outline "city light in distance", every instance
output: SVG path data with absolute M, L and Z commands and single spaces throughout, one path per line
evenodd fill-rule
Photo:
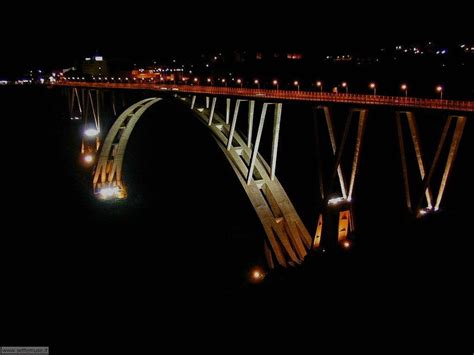
M 351 245 L 349 241 L 347 240 L 346 239 L 343 243 L 343 247 L 346 249 L 349 249 Z

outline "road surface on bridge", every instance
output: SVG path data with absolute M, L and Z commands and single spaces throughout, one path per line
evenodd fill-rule
M 94 82 L 64 81 L 53 84 L 58 86 L 105 89 L 124 89 L 151 90 L 165 92 L 179 92 L 183 93 L 226 96 L 280 100 L 285 100 L 329 103 L 327 102 L 375 106 L 384 106 L 441 110 L 467 112 L 474 112 L 474 101 L 447 100 L 441 99 L 432 99 L 398 96 L 393 96 L 373 95 L 345 93 L 333 93 L 293 90 L 285 90 L 242 88 L 193 85 L 176 85 L 149 83 Z

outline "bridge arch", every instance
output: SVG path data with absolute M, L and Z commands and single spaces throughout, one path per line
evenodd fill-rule
M 275 105 L 275 120 L 281 112 L 276 104 L 264 102 L 255 144 L 251 143 L 251 137 L 245 137 L 237 131 L 235 125 L 238 114 L 238 101 L 232 122 L 215 111 L 215 97 L 211 108 L 207 99 L 206 107 L 199 107 L 196 103 L 196 98 L 181 97 L 180 101 L 187 105 L 191 104 L 191 110 L 200 121 L 207 126 L 218 145 L 231 165 L 242 186 L 247 194 L 264 228 L 266 235 L 264 246 L 265 254 L 269 267 L 273 268 L 277 265 L 284 267 L 301 263 L 311 246 L 312 240 L 290 200 L 274 173 L 275 169 L 276 157 L 272 155 L 272 167 L 268 164 L 258 152 L 258 145 L 267 110 L 271 105 Z M 125 151 L 129 138 L 138 120 L 145 111 L 155 103 L 159 102 L 162 98 L 150 98 L 140 101 L 126 109 L 116 120 L 109 131 L 102 147 L 93 180 L 94 192 L 101 198 L 125 198 L 128 193 L 122 179 L 122 170 Z M 249 106 L 254 108 L 254 102 Z

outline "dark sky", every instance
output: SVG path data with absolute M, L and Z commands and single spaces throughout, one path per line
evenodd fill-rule
M 456 6 L 452 1 L 443 5 L 430 5 L 426 8 L 413 2 L 378 2 L 374 5 L 364 4 L 359 1 L 344 5 L 343 1 L 334 2 L 286 1 L 278 5 L 276 1 L 224 1 L 211 5 L 201 1 L 190 5 L 185 2 L 153 2 L 149 4 L 141 4 L 136 1 L 118 5 L 84 1 L 67 3 L 63 5 L 27 4 L 14 4 L 8 13 L 4 12 L 0 28 L 1 38 L 0 75 L 23 68 L 50 64 L 62 66 L 75 58 L 84 56 L 98 50 L 106 55 L 135 58 L 157 56 L 172 52 L 194 52 L 205 49 L 220 50 L 238 48 L 283 49 L 304 49 L 313 51 L 340 50 L 422 40 L 467 41 L 474 39 L 474 30 L 466 16 L 469 12 L 465 5 Z

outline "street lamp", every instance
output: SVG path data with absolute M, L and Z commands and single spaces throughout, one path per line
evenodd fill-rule
M 240 84 L 241 89 L 243 86 L 242 80 L 239 78 L 238 80 L 237 78 L 237 83 Z
M 344 88 L 345 88 L 346 93 L 348 93 L 348 86 L 347 82 L 342 82 L 341 86 Z
M 211 78 L 207 78 L 207 83 L 211 85 L 212 83 L 212 79 Z
M 224 78 L 220 81 L 226 86 L 227 86 L 226 80 Z
M 256 86 L 257 84 L 258 89 L 260 89 L 260 83 L 258 79 L 255 79 L 254 82 Z
M 320 88 L 320 92 L 322 92 L 323 88 L 322 82 L 321 81 L 317 81 L 316 84 L 316 86 Z
M 279 84 L 278 80 L 273 80 L 273 82 L 272 82 L 275 87 L 276 85 L 276 90 L 279 90 Z
M 369 88 L 372 89 L 373 89 L 374 97 L 376 94 L 376 84 L 372 82 L 372 83 L 369 84 Z
M 199 79 L 196 77 L 193 79 L 194 83 L 199 84 Z
M 440 98 L 442 101 L 443 97 L 443 86 L 440 85 L 436 87 L 436 91 L 440 93 Z
M 407 97 L 407 86 L 406 84 L 402 84 L 401 86 L 401 90 L 405 92 L 405 97 Z
M 298 93 L 300 90 L 300 85 L 298 81 L 294 81 L 294 85 L 297 87 Z

